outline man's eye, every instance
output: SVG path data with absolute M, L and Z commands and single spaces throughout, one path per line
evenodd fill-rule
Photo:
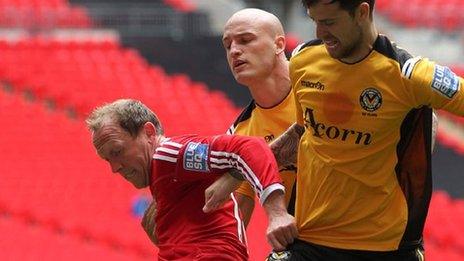
M 251 42 L 251 39 L 247 38 L 243 38 L 242 40 L 241 38 L 241 43 L 245 44 Z
M 335 22 L 333 21 L 326 21 L 325 20 L 324 25 L 329 26 L 333 25 Z
M 231 46 L 231 43 L 227 41 L 228 42 L 223 42 L 223 45 L 225 49 L 229 50 Z

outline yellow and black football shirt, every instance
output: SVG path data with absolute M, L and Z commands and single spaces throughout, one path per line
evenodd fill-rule
M 300 240 L 335 248 L 380 251 L 395 250 L 420 243 L 432 190 L 431 167 L 431 138 L 432 108 L 443 109 L 460 115 L 464 115 L 464 100 L 463 79 L 458 77 L 448 68 L 419 57 L 412 57 L 381 34 L 376 40 L 371 53 L 364 59 L 354 64 L 347 64 L 330 57 L 322 42 L 318 40 L 305 44 L 290 60 L 290 73 L 296 101 L 298 122 L 305 125 L 305 131 L 299 145 L 296 203 L 296 217 Z
M 293 92 L 290 91 L 283 101 L 271 108 L 263 108 L 256 104 L 254 100 L 244 109 L 235 122 L 228 131 L 229 134 L 234 134 L 238 135 L 263 137 L 268 143 L 279 136 L 289 128 L 292 124 L 296 122 L 295 104 Z M 285 188 L 286 205 L 293 211 L 294 205 L 289 204 L 295 179 L 296 169 L 293 167 L 288 167 L 280 170 L 281 177 Z M 255 193 L 249 184 L 244 181 L 241 186 L 235 191 L 251 198 L 255 198 Z

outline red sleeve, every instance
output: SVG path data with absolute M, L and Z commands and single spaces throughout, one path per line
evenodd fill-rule
M 268 196 L 275 190 L 284 190 L 278 169 L 276 161 L 268 145 L 263 139 L 252 137 L 229 135 L 218 135 L 213 138 L 211 145 L 209 156 L 209 167 L 211 171 L 235 168 L 239 170 L 243 176 L 250 184 L 260 199 L 260 203 L 263 204 Z

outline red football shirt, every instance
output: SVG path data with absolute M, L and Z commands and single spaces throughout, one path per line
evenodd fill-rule
M 220 260 L 247 260 L 248 256 L 244 229 L 240 216 L 238 207 L 232 199 L 222 209 L 206 214 L 202 210 L 205 201 L 204 196 L 205 190 L 221 175 L 233 168 L 238 169 L 252 186 L 263 203 L 271 192 L 284 189 L 281 183 L 275 158 L 265 142 L 259 138 L 229 135 L 203 136 L 188 135 L 169 138 L 162 142 L 153 156 L 151 183 L 150 189 L 157 203 L 156 232 L 159 242 L 159 260 L 203 260 L 220 258 Z

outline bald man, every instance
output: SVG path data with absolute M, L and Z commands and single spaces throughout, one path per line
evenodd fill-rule
M 225 25 L 223 40 L 230 68 L 237 82 L 248 87 L 253 98 L 249 105 L 241 114 L 229 130 L 228 134 L 233 134 L 262 137 L 269 142 L 282 133 L 296 120 L 294 108 L 294 97 L 291 91 L 288 66 L 288 62 L 285 55 L 285 39 L 282 25 L 277 17 L 260 9 L 244 9 L 234 14 Z M 230 175 L 224 175 L 221 179 L 208 188 L 205 192 L 205 206 L 203 211 L 208 212 L 215 210 L 231 198 L 213 198 L 219 195 L 225 195 L 222 191 L 232 191 L 231 186 L 236 187 L 242 182 Z M 276 226 L 268 228 L 267 238 L 273 249 L 283 250 L 286 245 L 290 244 L 296 236 L 296 228 L 294 220 L 283 219 L 279 222 L 273 222 Z M 245 223 L 249 221 L 254 208 L 254 192 L 248 183 L 244 182 L 238 190 L 237 198 Z M 280 171 L 286 191 L 286 205 L 290 200 L 290 196 L 295 177 L 295 170 L 290 167 L 281 167 Z M 154 207 L 153 203 L 144 216 L 142 224 L 150 236 L 153 226 Z
M 279 136 L 296 120 L 294 106 L 294 97 L 291 91 L 288 64 L 285 54 L 285 38 L 282 24 L 276 16 L 268 12 L 258 9 L 249 8 L 238 11 L 226 23 L 223 35 L 223 42 L 229 66 L 237 82 L 247 87 L 253 98 L 229 130 L 229 134 L 234 134 L 263 137 L 267 142 L 271 142 L 274 138 Z M 237 198 L 243 217 L 246 226 L 249 221 L 254 208 L 254 193 L 248 183 L 243 183 L 237 191 Z M 281 167 L 280 172 L 286 188 L 286 203 L 289 203 L 295 178 L 295 169 L 290 167 Z
M 290 125 L 296 121 L 294 96 L 291 91 L 288 64 L 285 54 L 285 38 L 282 24 L 276 16 L 260 9 L 248 8 L 239 11 L 232 15 L 224 27 L 223 42 L 230 69 L 237 82 L 247 87 L 253 98 L 227 132 L 233 134 L 262 137 L 268 142 L 281 135 Z M 235 195 L 239 205 L 244 223 L 248 225 L 255 206 L 255 196 L 253 190 L 247 182 L 243 182 L 237 190 Z M 281 175 L 286 191 L 285 197 L 289 213 L 292 214 L 294 207 L 292 193 L 295 180 L 296 169 L 292 166 L 279 166 Z M 216 194 L 216 192 L 234 185 L 236 181 L 229 176 L 225 175 L 207 190 L 207 197 Z M 278 245 L 284 246 L 294 241 L 291 236 L 287 236 L 287 242 L 270 242 L 271 246 Z M 217 203 L 228 199 L 216 199 Z M 214 208 L 207 204 L 206 208 Z

